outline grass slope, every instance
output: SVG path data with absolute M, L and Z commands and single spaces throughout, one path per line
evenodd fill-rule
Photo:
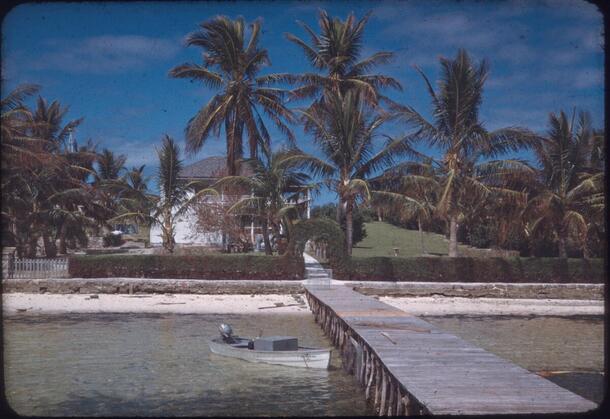
M 409 230 L 402 228 L 383 222 L 373 222 L 369 223 L 365 223 L 367 237 L 356 245 L 353 249 L 353 256 L 365 257 L 380 256 L 394 256 L 394 248 L 399 248 L 399 256 L 404 257 L 412 257 L 421 256 L 421 247 L 419 233 L 417 230 Z M 443 235 L 424 232 L 424 244 L 427 252 L 431 253 L 448 254 L 448 242 Z

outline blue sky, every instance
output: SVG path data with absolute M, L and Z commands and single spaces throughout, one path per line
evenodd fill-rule
M 519 125 L 540 132 L 545 131 L 549 113 L 576 107 L 590 112 L 595 126 L 603 128 L 603 17 L 592 4 L 582 1 L 422 1 L 343 1 L 323 2 L 271 1 L 235 2 L 42 3 L 22 4 L 5 16 L 2 27 L 2 90 L 6 92 L 21 83 L 42 84 L 41 96 L 70 106 L 68 119 L 85 118 L 75 135 L 80 142 L 91 139 L 101 148 L 106 147 L 128 156 L 127 166 L 146 164 L 148 174 L 154 173 L 156 158 L 154 148 L 166 132 L 184 144 L 184 128 L 188 120 L 214 93 L 200 84 L 167 77 L 170 68 L 185 62 L 201 63 L 200 49 L 184 46 L 184 36 L 197 29 L 199 23 L 220 14 L 232 17 L 243 16 L 247 22 L 262 17 L 263 32 L 259 45 L 268 49 L 272 64 L 262 73 L 312 71 L 301 50 L 283 37 L 287 31 L 305 39 L 307 34 L 295 21 L 300 20 L 317 30 L 317 15 L 319 8 L 343 19 L 352 11 L 360 18 L 371 9 L 372 14 L 365 32 L 363 57 L 382 49 L 396 53 L 394 61 L 378 70 L 399 79 L 404 88 L 402 92 L 387 92 L 393 99 L 412 106 L 424 115 L 430 116 L 430 102 L 423 81 L 412 66 L 416 63 L 432 81 L 439 76 L 438 56 L 454 57 L 459 47 L 465 48 L 477 59 L 486 58 L 491 64 L 480 117 L 488 129 Z M 222 137 L 210 139 L 198 154 L 186 158 L 187 163 L 212 155 L 224 154 L 225 144 Z M 308 137 L 295 127 L 298 142 L 306 151 L 315 152 Z M 334 193 L 322 193 L 316 203 L 334 200 Z M 282 144 L 281 136 L 271 129 L 274 145 Z M 396 134 L 401 128 L 392 125 L 387 133 Z

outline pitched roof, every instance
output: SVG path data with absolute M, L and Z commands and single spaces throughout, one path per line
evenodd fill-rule
M 212 156 L 186 166 L 181 169 L 179 177 L 181 178 L 198 179 L 214 179 L 226 176 L 228 173 L 226 166 L 226 156 Z M 241 163 L 240 175 L 245 176 L 251 176 L 253 172 L 250 166 L 246 163 Z

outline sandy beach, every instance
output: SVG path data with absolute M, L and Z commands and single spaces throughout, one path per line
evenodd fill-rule
M 71 313 L 153 313 L 246 314 L 250 313 L 265 314 L 299 313 L 310 314 L 309 308 L 303 295 L 276 294 L 254 295 L 149 294 L 46 294 L 8 293 L 3 295 L 3 310 L 5 315 L 28 313 L 34 314 Z M 519 316 L 528 315 L 566 316 L 583 315 L 604 315 L 604 302 L 599 300 L 519 299 L 442 297 L 379 297 L 380 301 L 387 303 L 414 315 L 515 315 Z

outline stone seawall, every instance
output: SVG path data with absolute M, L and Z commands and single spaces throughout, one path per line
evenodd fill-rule
M 346 281 L 345 285 L 350 287 L 357 291 L 366 295 L 371 295 L 395 297 L 421 297 L 432 296 L 478 298 L 510 298 L 533 299 L 573 299 L 604 300 L 604 284 L 594 284 L 514 283 L 446 283 L 422 282 L 408 282 Z
M 211 294 L 285 294 L 304 293 L 302 281 L 228 280 L 151 279 L 147 278 L 67 278 L 65 279 L 3 279 L 2 284 L 2 292 L 72 294 Z M 333 281 L 347 286 L 367 295 L 398 297 L 427 297 L 432 296 L 478 298 L 573 299 L 604 300 L 604 284 L 540 284 L 482 283 L 385 282 L 373 281 Z
M 300 281 L 293 281 L 207 280 L 148 279 L 136 278 L 71 278 L 69 279 L 17 279 L 3 280 L 3 292 L 35 293 L 78 294 L 132 294 L 136 293 L 155 294 L 282 294 L 302 293 L 304 289 Z

